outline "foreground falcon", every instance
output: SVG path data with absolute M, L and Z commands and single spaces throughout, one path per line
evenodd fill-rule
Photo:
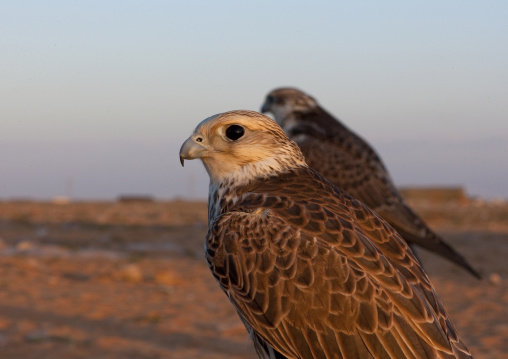
M 471 358 L 471 354 L 459 338 L 428 278 L 406 244 L 393 228 L 367 207 L 334 186 L 306 164 L 299 148 L 272 119 L 253 111 L 231 111 L 204 119 L 181 147 L 180 158 L 183 165 L 185 159 L 201 159 L 210 177 L 209 206 L 209 227 L 205 245 L 207 261 L 214 276 L 234 306 L 251 335 L 260 359 L 359 358 Z
M 412 248 L 417 245 L 442 256 L 464 268 L 476 277 L 481 278 L 480 274 L 470 266 L 468 262 L 439 236 L 432 231 L 406 204 L 394 185 L 383 163 L 371 146 L 323 109 L 313 98 L 294 88 L 282 88 L 274 90 L 268 94 L 261 110 L 263 112 L 271 112 L 289 137 L 297 143 L 301 149 L 308 165 L 316 170 L 335 185 L 354 197 L 360 200 L 376 212 L 395 228 Z

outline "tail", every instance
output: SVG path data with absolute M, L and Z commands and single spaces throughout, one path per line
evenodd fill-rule
M 410 244 L 414 244 L 439 255 L 453 262 L 457 265 L 468 271 L 471 274 L 478 279 L 483 279 L 480 273 L 470 265 L 466 259 L 448 244 L 439 236 L 426 227 L 425 236 L 418 236 L 414 234 L 406 232 L 402 229 L 396 228 L 400 235 Z
M 407 243 L 413 248 L 412 244 L 428 250 L 449 260 L 466 270 L 478 279 L 482 278 L 479 272 L 470 265 L 467 260 L 452 247 L 441 237 L 434 233 L 416 213 L 408 206 L 405 203 L 401 197 L 396 197 L 394 202 L 391 203 L 391 206 L 386 206 L 377 209 L 377 212 L 394 227 Z

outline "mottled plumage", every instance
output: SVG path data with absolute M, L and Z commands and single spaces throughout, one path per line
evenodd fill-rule
M 211 117 L 200 124 L 181 148 L 180 160 L 201 158 L 210 176 L 209 227 L 205 247 L 209 267 L 250 333 L 260 358 L 471 358 L 470 354 L 459 338 L 428 278 L 406 244 L 393 228 L 363 204 L 334 186 L 306 164 L 297 145 L 289 139 L 275 122 L 267 117 L 251 111 L 233 111 Z
M 442 256 L 464 268 L 480 279 L 479 273 L 457 252 L 439 236 L 430 229 L 406 204 L 396 188 L 380 158 L 368 143 L 351 131 L 320 106 L 315 99 L 296 89 L 290 88 L 280 88 L 269 93 L 262 107 L 262 112 L 271 112 L 289 137 L 299 145 L 309 166 L 313 168 L 335 185 L 362 202 L 375 211 L 395 228 L 410 245 L 417 245 Z

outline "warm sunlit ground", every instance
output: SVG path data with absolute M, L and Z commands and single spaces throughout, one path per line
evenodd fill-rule
M 169 202 L 139 203 L 83 203 L 58 205 L 45 203 L 0 202 L 0 358 L 112 358 L 255 358 L 251 344 L 234 310 L 209 273 L 203 255 L 203 239 L 206 232 L 206 206 L 201 203 Z M 487 277 L 480 282 L 463 271 L 440 259 L 422 252 L 421 256 L 438 293 L 445 304 L 461 336 L 477 358 L 501 358 L 508 355 L 508 204 L 468 204 L 415 207 L 433 227 L 470 260 Z

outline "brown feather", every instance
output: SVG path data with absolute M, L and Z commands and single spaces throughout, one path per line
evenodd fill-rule
M 231 301 L 252 337 L 260 358 L 292 359 L 329 358 L 400 358 L 402 353 L 407 358 L 472 358 L 459 338 L 428 278 L 407 245 L 394 229 L 365 205 L 338 189 L 305 164 L 285 158 L 298 149 L 287 144 L 288 140 L 279 128 L 278 142 L 273 145 L 292 149 L 282 153 L 276 169 L 260 174 L 257 160 L 250 165 L 255 171 L 240 170 L 246 177 L 238 177 L 235 160 L 228 166 L 220 165 L 220 174 L 212 173 L 209 231 L 205 243 L 206 259 L 214 276 Z M 255 124 L 248 146 L 255 146 L 255 137 L 268 135 L 258 123 L 265 121 L 272 132 L 270 120 L 254 117 Z M 244 124 L 250 118 L 246 112 L 236 113 L 234 123 Z M 272 157 L 275 150 L 266 149 L 265 156 Z M 198 126 L 194 138 L 204 135 Z M 187 146 L 180 157 L 189 158 Z M 213 118 L 206 126 L 217 128 Z M 206 169 L 213 172 L 213 158 Z M 263 139 L 263 146 L 270 141 Z M 214 136 L 213 130 L 206 136 Z
M 455 332 L 419 263 L 396 232 L 373 212 L 359 202 L 335 189 L 311 169 L 301 168 L 287 174 L 253 183 L 241 190 L 235 205 L 217 219 L 206 243 L 226 243 L 235 238 L 245 240 L 262 237 L 280 238 L 276 233 L 289 233 L 295 242 L 277 240 L 267 243 L 260 252 L 250 250 L 248 246 L 228 246 L 236 252 L 227 252 L 228 256 L 236 257 L 237 266 L 241 267 L 245 257 L 254 255 L 256 264 L 242 282 L 257 286 L 251 302 L 242 295 L 237 296 L 235 287 L 222 286 L 239 310 L 260 336 L 281 352 L 288 343 L 274 341 L 283 334 L 274 335 L 283 325 L 303 329 L 303 333 L 293 333 L 294 340 L 298 345 L 286 351 L 300 353 L 310 351 L 314 357 L 329 358 L 325 355 L 338 343 L 324 341 L 331 336 L 325 333 L 331 330 L 335 338 L 341 333 L 362 337 L 367 352 L 378 348 L 378 357 L 388 357 L 393 354 L 410 351 L 415 358 L 443 357 L 449 357 L 453 351 L 447 332 L 455 336 Z M 317 196 L 305 197 L 308 188 L 317 186 L 326 190 L 326 199 Z M 252 225 L 262 217 L 254 213 L 261 207 L 269 226 Z M 309 230 L 307 219 L 295 223 L 296 214 L 301 218 L 313 218 L 319 225 Z M 290 294 L 283 312 L 280 300 L 282 291 Z M 291 197 L 295 181 L 299 184 L 299 201 Z M 331 242 L 328 235 L 329 227 L 341 235 Z M 276 300 L 271 300 L 267 310 L 267 293 L 277 293 Z M 384 349 L 384 343 L 398 343 L 399 348 Z M 373 335 L 383 337 L 394 330 L 399 334 L 389 334 L 389 339 L 374 339 Z M 275 275 L 267 273 L 267 268 L 280 273 Z M 263 202 L 251 200 L 261 195 Z M 273 190 L 275 180 L 280 189 Z M 278 288 L 268 292 L 266 287 Z M 211 263 L 215 262 L 214 257 L 208 257 Z M 227 249 L 219 244 L 219 251 Z M 252 227 L 259 231 L 253 234 Z M 272 203 L 279 203 L 274 209 Z M 319 348 L 313 345 L 319 342 Z M 244 273 L 243 269 L 235 272 Z
M 482 277 L 467 261 L 442 238 L 433 232 L 407 205 L 397 190 L 382 160 L 368 143 L 350 130 L 326 111 L 312 98 L 299 90 L 290 88 L 272 90 L 263 106 L 263 112 L 274 112 L 275 119 L 299 146 L 308 165 L 316 170 L 338 187 L 366 204 L 394 227 L 408 243 L 417 245 L 442 256 L 462 267 L 478 278 Z

